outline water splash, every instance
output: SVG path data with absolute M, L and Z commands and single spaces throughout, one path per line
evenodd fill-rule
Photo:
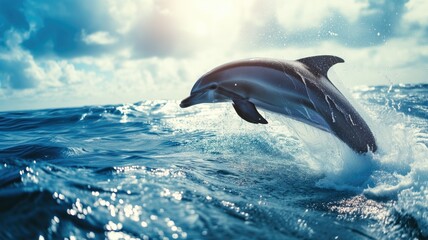
M 264 126 L 248 124 L 233 113 L 231 104 L 199 105 L 189 109 L 180 109 L 176 101 L 145 101 L 134 104 L 8 113 L 0 113 L 0 177 L 0 238 L 104 238 L 167 239 L 204 238 L 315 238 L 420 238 L 427 238 L 427 197 L 428 169 L 426 161 L 428 124 L 425 109 L 428 86 L 393 86 L 389 91 L 387 86 L 362 89 L 355 92 L 356 102 L 364 103 L 365 115 L 379 142 L 379 150 L 376 154 L 358 155 L 332 135 L 278 115 L 265 112 L 270 124 Z

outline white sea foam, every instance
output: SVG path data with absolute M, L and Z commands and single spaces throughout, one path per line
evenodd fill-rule
M 379 147 L 377 153 L 357 154 L 333 135 L 277 114 L 261 111 L 262 115 L 268 120 L 269 124 L 265 125 L 250 124 L 239 118 L 228 104 L 203 104 L 187 109 L 177 111 L 176 106 L 167 105 L 175 103 L 168 103 L 163 107 L 168 111 L 175 111 L 176 117 L 166 118 L 165 122 L 173 129 L 190 133 L 201 131 L 215 133 L 219 142 L 200 143 L 208 146 L 212 150 L 226 152 L 233 148 L 238 148 L 251 154 L 266 155 L 266 152 L 253 150 L 250 145 L 245 145 L 247 140 L 258 139 L 275 151 L 292 154 L 291 159 L 284 159 L 284 164 L 292 164 L 307 169 L 305 173 L 320 177 L 315 186 L 340 191 L 351 191 L 369 198 L 395 199 L 394 210 L 414 218 L 421 229 L 423 236 L 427 236 L 428 224 L 427 220 L 428 206 L 427 190 L 428 186 L 428 149 L 420 140 L 421 133 L 419 128 L 413 124 L 415 120 L 386 106 L 377 105 L 371 105 L 366 108 L 355 104 L 366 120 L 374 133 Z M 180 111 L 192 111 L 194 115 L 185 114 L 181 115 Z
M 214 132 L 219 135 L 233 135 L 245 133 L 260 137 L 269 142 L 272 147 L 282 151 L 291 151 L 290 147 L 284 144 L 280 139 L 293 137 L 299 139 L 302 145 L 293 147 L 301 148 L 296 161 L 305 162 L 314 174 L 321 174 L 325 176 L 316 184 L 320 187 L 341 190 L 350 190 L 380 197 L 397 194 L 402 190 L 412 187 L 419 179 L 428 177 L 428 163 L 425 159 L 428 155 L 428 150 L 425 145 L 418 143 L 417 138 L 419 132 L 417 128 L 408 126 L 410 119 L 392 110 L 388 111 L 382 108 L 366 112 L 362 110 L 376 137 L 379 148 L 377 153 L 357 154 L 333 135 L 277 114 L 261 111 L 270 124 L 265 125 L 250 124 L 239 118 L 228 104 L 202 104 L 182 111 L 193 111 L 195 116 L 182 118 L 178 117 L 167 119 L 168 124 L 172 125 L 174 129 L 179 129 L 191 132 L 201 130 Z M 172 102 L 163 107 L 170 110 Z M 378 110 L 382 115 L 375 115 Z M 426 180 L 423 184 L 427 184 Z

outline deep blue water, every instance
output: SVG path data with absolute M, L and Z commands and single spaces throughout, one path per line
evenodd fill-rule
M 374 132 L 379 146 L 378 153 L 359 156 L 334 137 L 315 129 L 271 113 L 264 113 L 270 124 L 264 126 L 249 124 L 238 117 L 230 104 L 206 104 L 180 110 L 177 101 L 144 101 L 133 104 L 0 113 L 0 239 L 187 239 L 428 239 L 428 85 L 398 85 L 360 88 L 352 92 L 353 101 L 363 114 Z

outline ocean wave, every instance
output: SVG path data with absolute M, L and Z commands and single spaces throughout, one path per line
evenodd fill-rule
M 373 239 L 428 238 L 428 192 L 427 138 L 428 128 L 427 104 L 428 85 L 370 86 L 353 91 L 353 95 L 374 133 L 380 149 L 375 154 L 358 155 L 333 136 L 276 114 L 262 112 L 271 123 L 263 126 L 249 124 L 237 117 L 230 104 L 199 105 L 189 109 L 179 109 L 177 101 L 143 101 L 132 104 L 0 113 L 0 226 L 0 238 L 63 238 L 72 236 L 78 238 L 171 238 L 175 239 L 220 238 L 368 238 Z

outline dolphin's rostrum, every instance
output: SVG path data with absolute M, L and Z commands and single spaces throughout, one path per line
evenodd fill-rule
M 208 103 L 232 101 L 237 114 L 246 121 L 257 124 L 264 124 L 268 123 L 258 111 L 256 107 L 285 115 L 291 118 L 308 124 L 335 135 L 356 152 L 361 153 L 370 151 L 375 152 L 377 148 L 374 136 L 365 121 L 344 96 L 332 83 L 327 76 L 328 69 L 335 64 L 345 62 L 339 57 L 326 55 L 309 57 L 293 61 L 285 61 L 273 59 L 251 59 L 236 61 L 222 65 L 212 70 L 201 77 L 192 88 L 190 96 L 182 101 L 180 105 L 183 108 L 202 103 Z

